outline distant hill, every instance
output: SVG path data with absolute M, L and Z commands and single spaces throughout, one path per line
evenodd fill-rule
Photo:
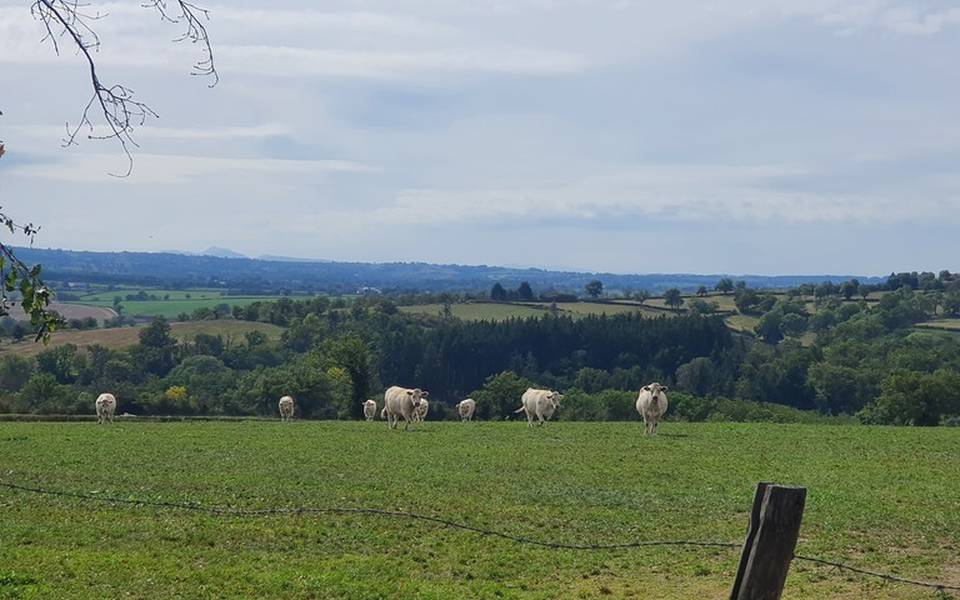
M 674 287 L 684 290 L 694 290 L 701 285 L 712 287 L 723 274 L 641 274 L 631 275 L 488 266 L 444 265 L 421 263 L 373 263 L 266 260 L 237 257 L 230 251 L 230 257 L 168 253 L 120 252 L 91 252 L 50 249 L 18 248 L 17 254 L 28 264 L 43 264 L 46 280 L 170 287 L 209 286 L 264 293 L 285 290 L 299 291 L 352 292 L 361 287 L 370 287 L 388 291 L 449 291 L 488 290 L 495 281 L 507 287 L 515 287 L 525 280 L 538 292 L 549 290 L 581 292 L 586 283 L 594 279 L 602 280 L 608 291 L 645 289 L 655 293 Z M 767 276 L 738 275 L 734 279 L 744 280 L 752 287 L 780 288 L 829 280 L 837 282 L 849 279 L 849 275 L 798 276 L 790 275 Z M 882 278 L 858 277 L 863 282 L 878 283 Z
M 200 254 L 204 256 L 210 256 L 224 258 L 235 258 L 237 259 L 248 258 L 247 256 L 229 249 L 220 247 L 212 246 Z

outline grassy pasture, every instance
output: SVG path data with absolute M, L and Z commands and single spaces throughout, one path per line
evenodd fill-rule
M 18 343 L 5 343 L 0 346 L 0 353 L 14 353 L 26 356 L 35 355 L 47 349 L 69 344 L 73 344 L 82 347 L 98 344 L 114 349 L 122 349 L 138 343 L 140 330 L 145 326 L 87 330 L 83 331 L 71 330 L 58 331 L 46 346 L 41 343 L 34 343 L 32 338 Z M 267 323 L 227 320 L 215 320 L 171 323 L 172 334 L 177 338 L 183 340 L 190 340 L 199 333 L 239 338 L 249 331 L 261 331 L 271 339 L 278 340 L 283 330 L 281 327 Z
M 510 318 L 522 318 L 548 315 L 549 304 L 531 303 L 518 304 L 510 303 L 470 303 L 468 304 L 453 304 L 451 308 L 455 317 L 468 321 L 485 320 L 506 320 Z M 653 317 L 669 314 L 661 311 L 652 310 L 633 305 L 583 302 L 558 304 L 560 314 L 579 318 L 589 315 L 605 314 L 610 315 L 638 312 Z M 401 311 L 413 314 L 440 315 L 442 310 L 442 304 L 425 304 L 399 307 Z
M 276 300 L 278 297 L 266 296 L 220 296 L 216 294 L 210 294 L 208 298 L 200 298 L 194 297 L 190 299 L 183 298 L 166 300 L 121 301 L 125 315 L 133 317 L 147 317 L 162 316 L 168 318 L 174 318 L 183 313 L 191 314 L 196 310 L 202 308 L 213 308 L 221 304 L 227 304 L 231 306 L 245 306 L 255 302 Z M 112 294 L 108 300 L 82 300 L 84 305 L 103 307 L 113 307 Z
M 347 506 L 412 511 L 533 538 L 574 543 L 606 543 L 658 539 L 742 541 L 755 482 L 765 480 L 808 486 L 808 499 L 798 552 L 923 578 L 960 582 L 960 429 L 890 428 L 756 424 L 665 424 L 657 439 L 642 438 L 640 423 L 556 423 L 530 431 L 521 423 L 423 423 L 408 433 L 389 431 L 382 422 L 237 422 L 231 423 L 122 423 L 101 427 L 87 423 L 0 423 L 0 481 L 101 495 L 243 507 Z M 290 515 L 267 517 L 215 517 L 204 514 L 36 495 L 0 488 L 0 598 L 332 598 L 389 599 L 722 598 L 729 592 L 739 552 L 725 549 L 656 548 L 610 551 L 572 551 L 531 547 L 432 524 L 373 516 Z M 797 562 L 788 580 L 786 598 L 934 599 L 934 592 L 864 579 Z
M 221 294 L 222 290 L 212 289 L 199 289 L 177 290 L 143 288 L 127 289 L 125 288 L 112 291 L 103 291 L 81 296 L 80 301 L 86 303 L 107 303 L 112 305 L 113 299 L 117 296 L 124 298 L 128 295 L 137 293 L 142 289 L 149 295 L 154 295 L 161 299 L 168 295 L 170 300 L 205 299 L 215 299 L 224 297 Z

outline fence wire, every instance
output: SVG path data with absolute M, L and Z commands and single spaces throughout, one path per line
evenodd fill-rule
M 574 544 L 541 540 L 484 528 L 439 517 L 409 512 L 370 508 L 340 507 L 280 507 L 257 509 L 250 509 L 190 503 L 126 498 L 97 494 L 40 488 L 0 481 L 0 487 L 34 494 L 95 501 L 102 503 L 198 512 L 215 516 L 254 517 L 297 514 L 370 515 L 429 522 L 447 527 L 511 541 L 519 544 L 566 550 L 616 550 L 663 546 L 703 547 L 741 549 L 742 543 L 690 540 L 648 540 L 608 544 Z M 927 582 L 870 570 L 834 561 L 799 555 L 794 555 L 794 559 L 820 565 L 848 571 L 892 582 L 943 591 L 960 591 L 960 586 L 936 582 Z

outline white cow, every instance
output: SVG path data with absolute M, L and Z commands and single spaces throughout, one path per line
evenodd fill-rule
M 645 425 L 645 435 L 656 435 L 658 427 L 659 420 L 667 410 L 668 404 L 666 393 L 669 387 L 656 383 L 652 383 L 642 388 L 638 396 L 636 403 L 636 408 L 642 417 Z
M 396 386 L 392 386 L 385 391 L 384 398 L 384 410 L 389 427 L 395 429 L 401 417 L 405 420 L 405 431 L 408 430 L 410 422 L 416 419 L 415 414 L 419 406 L 421 399 L 429 396 L 428 392 L 418 389 L 412 389 Z
M 528 427 L 533 427 L 535 417 L 538 421 L 538 425 L 542 426 L 545 422 L 551 418 L 555 411 L 560 408 L 560 400 L 564 397 L 559 392 L 547 390 L 528 388 L 522 397 L 523 406 L 514 413 L 525 412 L 528 420 Z
M 294 410 L 294 399 L 290 396 L 283 396 L 279 402 L 279 410 L 282 421 L 288 421 L 293 418 Z
M 430 402 L 425 398 L 420 398 L 420 405 L 419 403 L 413 417 L 415 421 L 422 422 L 427 420 L 427 415 L 430 411 Z
M 470 398 L 460 401 L 456 406 L 460 417 L 463 422 L 471 421 L 475 412 L 476 404 L 474 400 Z
M 375 419 L 376 415 L 377 404 L 375 400 L 369 399 L 363 403 L 363 412 L 365 417 L 367 421 L 372 421 Z
M 98 424 L 102 424 L 107 422 L 112 423 L 117 404 L 116 398 L 111 393 L 102 393 L 97 399 L 95 403 Z

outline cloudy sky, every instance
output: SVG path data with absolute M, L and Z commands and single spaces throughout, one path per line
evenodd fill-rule
M 212 89 L 188 71 L 199 49 L 170 42 L 179 32 L 135 1 L 91 4 L 107 16 L 95 24 L 104 44 L 97 56 L 105 82 L 123 82 L 161 115 L 136 132 L 135 171 L 125 180 L 107 175 L 127 168 L 125 160 L 112 143 L 85 140 L 69 150 L 59 147 L 65 122 L 75 122 L 89 95 L 83 62 L 72 52 L 55 55 L 29 11 L 30 0 L 0 0 L 0 136 L 9 151 L 0 163 L 0 206 L 44 226 L 37 245 L 92 250 L 201 250 L 216 244 L 245 253 L 372 261 L 415 260 L 477 264 L 529 265 L 623 272 L 837 273 L 880 274 L 896 270 L 960 268 L 960 4 L 906 0 L 728 0 L 721 2 L 602 0 L 239 0 L 207 6 L 221 83 Z

